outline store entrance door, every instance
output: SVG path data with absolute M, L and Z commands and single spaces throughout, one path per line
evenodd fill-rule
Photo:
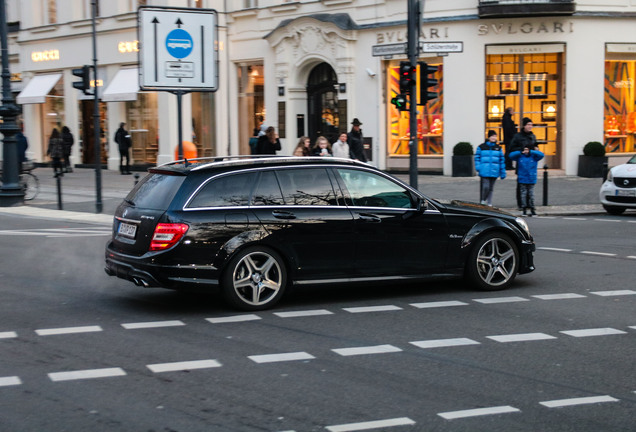
M 95 166 L 95 137 L 93 116 L 94 112 L 94 100 L 83 100 L 79 102 L 81 123 L 80 126 L 81 132 L 80 132 L 82 148 L 82 152 L 81 163 L 85 165 Z M 101 163 L 106 164 L 108 159 L 108 155 L 106 143 L 107 130 L 106 129 L 106 103 L 99 102 L 100 122 L 99 145 L 101 145 Z
M 338 98 L 337 86 L 338 86 L 336 73 L 330 65 L 326 63 L 321 63 L 314 68 L 311 72 L 308 81 L 307 89 L 308 101 L 308 134 L 313 144 L 318 136 L 325 136 L 331 144 L 338 139 L 339 129 L 341 124 L 346 125 L 346 117 L 341 118 L 341 116 L 346 116 L 346 101 L 339 101 Z

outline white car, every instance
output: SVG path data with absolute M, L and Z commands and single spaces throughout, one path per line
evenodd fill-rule
M 601 187 L 599 194 L 600 201 L 606 211 L 611 214 L 616 215 L 622 214 L 627 209 L 636 209 L 636 156 L 633 156 L 627 163 L 613 167 L 609 172 L 607 179 Z

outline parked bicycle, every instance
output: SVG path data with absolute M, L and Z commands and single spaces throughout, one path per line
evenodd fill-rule
M 19 176 L 19 183 L 23 189 L 25 195 L 24 198 L 26 200 L 32 200 L 39 194 L 40 190 L 39 180 L 36 175 L 32 172 L 35 168 L 35 165 L 33 161 L 26 161 L 22 163 L 21 170 Z M 0 165 L 0 186 L 2 183 L 1 178 L 2 172 L 1 163 Z

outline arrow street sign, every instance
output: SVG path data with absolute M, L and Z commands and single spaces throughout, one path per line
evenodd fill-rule
M 218 83 L 217 46 L 217 15 L 215 10 L 210 9 L 146 7 L 140 7 L 138 14 L 138 32 L 140 44 L 139 56 L 140 76 L 140 89 L 145 90 L 155 90 L 216 91 Z

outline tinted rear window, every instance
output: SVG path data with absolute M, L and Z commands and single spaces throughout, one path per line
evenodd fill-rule
M 226 175 L 214 179 L 205 184 L 193 199 L 188 206 L 189 208 L 212 207 L 248 206 L 250 193 L 256 177 L 256 173 L 245 173 L 243 174 Z
M 151 173 L 146 176 L 143 180 L 138 183 L 128 195 L 126 199 L 133 202 L 135 206 L 142 208 L 162 210 L 166 210 L 184 181 L 186 177 Z

